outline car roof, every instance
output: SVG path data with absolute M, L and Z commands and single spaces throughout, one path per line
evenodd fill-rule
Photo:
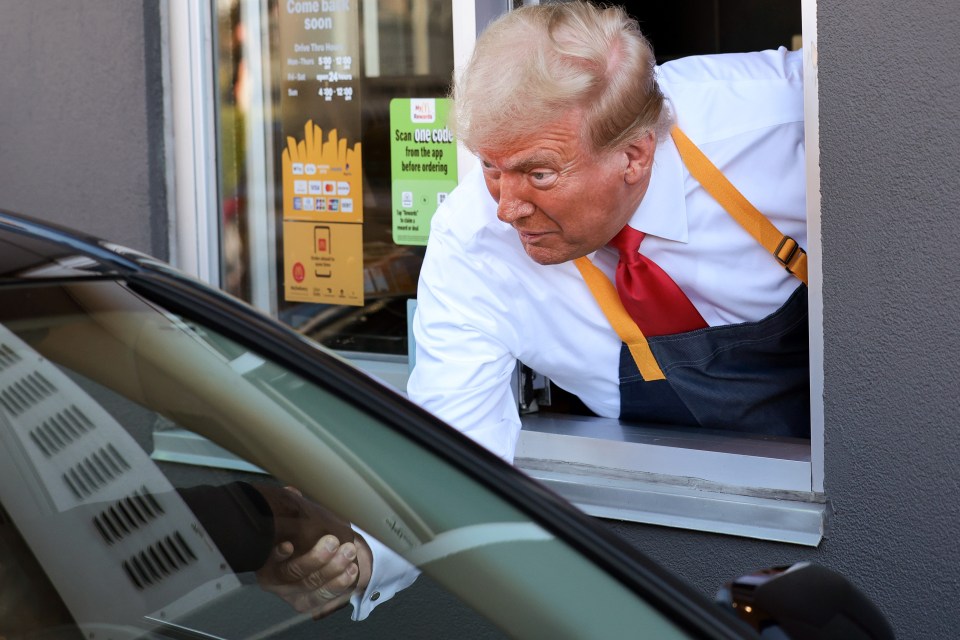
M 0 284 L 25 280 L 57 280 L 67 278 L 114 277 L 157 266 L 157 261 L 134 250 L 111 243 L 89 235 L 83 235 L 55 224 L 0 209 Z

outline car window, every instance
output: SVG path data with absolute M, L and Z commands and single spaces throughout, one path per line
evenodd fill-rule
M 31 580 L 0 580 L 0 589 L 32 603 L 30 608 L 0 611 L 0 636 L 13 637 L 57 629 L 67 636 L 79 629 L 88 637 L 136 637 L 151 630 L 228 637 L 294 637 L 329 632 L 336 636 L 455 637 L 600 637 L 644 631 L 656 638 L 688 637 L 652 607 L 532 519 L 445 460 L 401 435 L 357 406 L 200 323 L 171 313 L 116 282 L 93 281 L 0 289 L 0 553 L 0 570 Z M 350 621 L 350 606 L 318 622 L 258 586 L 251 564 L 271 543 L 263 534 L 255 494 L 263 488 L 281 489 L 288 484 L 417 566 L 424 574 L 361 622 Z M 235 471 L 171 463 L 151 457 L 156 431 L 195 434 L 237 455 L 247 466 Z

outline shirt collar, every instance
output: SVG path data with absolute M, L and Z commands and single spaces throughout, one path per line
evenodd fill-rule
M 643 199 L 628 223 L 632 227 L 647 234 L 670 240 L 687 243 L 688 239 L 688 228 L 685 195 L 683 164 L 673 140 L 668 137 L 657 146 L 649 185 Z

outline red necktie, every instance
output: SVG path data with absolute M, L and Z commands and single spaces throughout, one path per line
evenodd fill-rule
M 608 243 L 619 251 L 620 259 L 616 271 L 616 288 L 625 308 L 645 336 L 669 335 L 703 328 L 707 326 L 700 314 L 675 282 L 654 262 L 637 251 L 646 234 L 626 226 Z

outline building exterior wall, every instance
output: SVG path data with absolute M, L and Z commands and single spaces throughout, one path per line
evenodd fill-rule
M 767 566 L 811 560 L 839 570 L 861 588 L 890 616 L 900 638 L 954 638 L 960 617 L 954 603 L 960 600 L 960 553 L 952 538 L 960 517 L 958 502 L 960 435 L 954 406 L 960 391 L 957 372 L 960 355 L 960 272 L 954 243 L 960 235 L 960 155 L 957 144 L 960 112 L 960 50 L 954 42 L 960 16 L 954 0 L 937 0 L 908 7 L 892 0 L 818 0 L 823 265 L 826 456 L 826 490 L 830 511 L 825 539 L 817 549 L 617 522 L 607 524 L 656 559 L 710 594 L 728 578 Z M 160 0 L 133 3 L 120 0 L 23 2 L 0 0 L 0 206 L 85 230 L 164 257 L 168 257 L 162 109 Z
M 818 0 L 818 23 L 824 315 L 825 488 L 831 509 L 825 538 L 817 550 L 642 526 L 611 524 L 642 549 L 710 593 L 726 578 L 765 566 L 808 559 L 839 570 L 865 591 L 889 616 L 900 638 L 956 638 L 960 615 L 954 603 L 960 601 L 960 554 L 954 535 L 959 523 L 960 432 L 955 404 L 960 391 L 960 267 L 955 260 L 955 241 L 960 235 L 960 145 L 960 52 L 955 43 L 960 11 L 952 0 L 935 0 L 919 6 L 888 0 Z
M 61 0 L 38 2 L 0 0 L 0 208 L 58 222 L 164 258 L 168 257 L 163 135 L 163 88 L 160 59 L 161 45 L 159 1 L 90 0 L 80 3 Z

